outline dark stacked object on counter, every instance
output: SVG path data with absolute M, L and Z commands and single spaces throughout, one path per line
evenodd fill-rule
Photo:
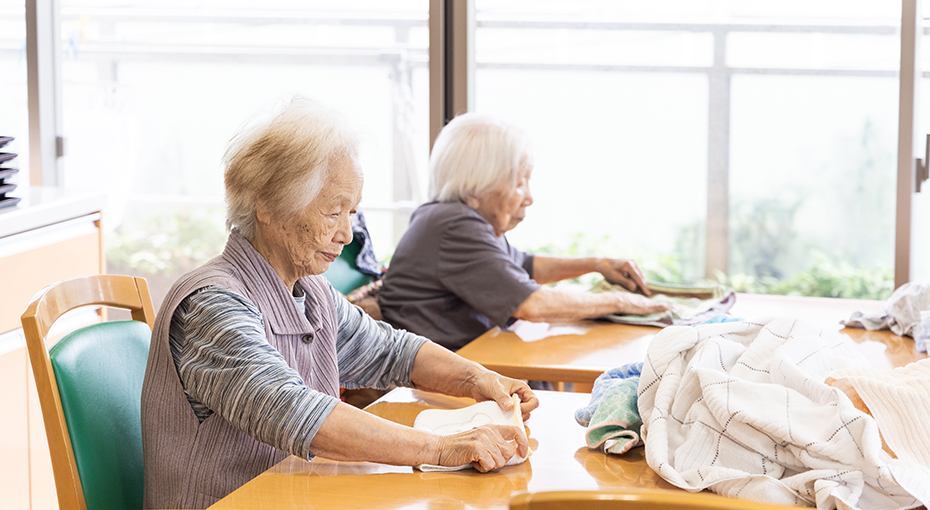
M 21 199 L 18 197 L 7 196 L 16 188 L 16 184 L 12 183 L 12 179 L 19 171 L 19 169 L 11 167 L 11 162 L 18 154 L 4 151 L 4 147 L 15 138 L 7 136 L 0 136 L 0 208 L 12 206 L 18 203 Z

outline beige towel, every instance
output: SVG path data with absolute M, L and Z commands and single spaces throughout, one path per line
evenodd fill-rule
M 828 383 L 843 390 L 856 405 L 858 398 L 866 408 L 862 410 L 872 415 L 878 424 L 884 443 L 897 458 L 916 462 L 930 469 L 930 359 L 925 359 L 894 370 L 883 370 L 871 368 L 853 368 L 840 370 L 833 373 Z M 849 388 L 855 389 L 852 395 Z
M 520 397 L 512 394 L 513 406 L 511 411 L 503 411 L 495 401 L 485 401 L 464 408 L 451 410 L 431 409 L 421 411 L 415 420 L 414 428 L 440 435 L 451 435 L 482 426 L 491 424 L 516 426 L 525 433 L 520 406 Z M 450 467 L 431 464 L 421 464 L 414 467 L 424 472 L 443 471 L 456 471 L 471 468 L 471 464 Z M 516 465 L 525 461 L 527 457 L 521 457 L 516 454 L 505 464 L 509 466 Z

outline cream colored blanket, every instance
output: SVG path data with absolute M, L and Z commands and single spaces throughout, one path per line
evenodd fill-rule
M 841 370 L 833 374 L 827 381 L 830 385 L 852 389 L 855 393 L 847 394 L 855 404 L 859 400 L 863 405 L 857 407 L 871 415 L 876 421 L 888 451 L 898 458 L 916 462 L 930 470 L 930 359 L 925 359 L 894 370 L 881 370 L 870 368 L 858 368 Z
M 876 421 L 855 407 L 843 392 L 824 383 L 828 376 L 839 370 L 868 370 L 868 362 L 838 333 L 792 319 L 773 319 L 759 322 L 737 322 L 668 328 L 658 333 L 649 348 L 640 381 L 638 406 L 644 423 L 642 430 L 648 465 L 673 485 L 692 491 L 707 489 L 727 496 L 786 504 L 812 505 L 822 509 L 904 509 L 930 504 L 930 470 L 915 460 L 893 458 L 883 450 Z M 926 434 L 926 428 L 902 434 Z

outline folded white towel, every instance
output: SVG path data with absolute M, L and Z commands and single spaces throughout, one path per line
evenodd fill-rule
M 494 401 L 481 402 L 465 408 L 450 410 L 432 409 L 421 411 L 415 420 L 414 428 L 440 435 L 451 435 L 487 425 L 511 425 L 516 426 L 525 434 L 520 407 L 520 400 L 518 395 L 513 396 L 514 405 L 512 411 L 505 411 Z M 471 468 L 471 463 L 462 465 L 450 467 L 431 464 L 420 464 L 415 468 L 425 472 L 446 471 L 456 471 Z M 520 464 L 528 458 L 515 455 L 505 464 L 508 466 Z

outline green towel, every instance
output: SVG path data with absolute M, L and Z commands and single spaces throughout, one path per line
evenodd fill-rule
M 719 314 L 727 312 L 735 303 L 736 295 L 732 290 L 722 285 L 701 286 L 691 285 L 680 285 L 647 281 L 647 286 L 653 294 L 649 299 L 674 305 L 678 310 L 643 315 L 612 314 L 602 317 L 613 322 L 626 324 L 664 327 L 672 325 L 694 325 Z M 630 292 L 625 288 L 602 279 L 592 286 L 591 292 Z

